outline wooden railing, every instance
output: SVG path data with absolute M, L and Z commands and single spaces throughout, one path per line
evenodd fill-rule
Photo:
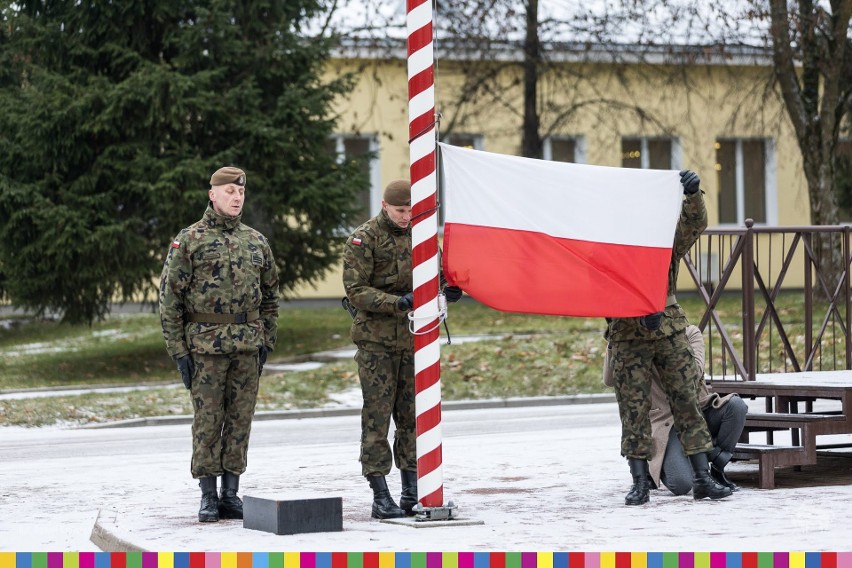
M 715 379 L 754 380 L 757 373 L 777 373 L 822 370 L 852 369 L 852 305 L 850 301 L 850 267 L 852 260 L 850 226 L 756 227 L 749 218 L 744 228 L 707 229 L 683 261 L 704 303 L 704 311 L 697 320 L 690 313 L 691 318 L 704 332 L 707 346 L 706 371 Z M 741 297 L 741 314 L 719 312 L 722 297 Z M 833 251 L 836 260 L 829 270 L 822 268 L 820 251 Z M 789 317 L 788 312 L 795 312 L 795 317 Z

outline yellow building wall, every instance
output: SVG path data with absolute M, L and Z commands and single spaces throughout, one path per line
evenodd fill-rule
M 562 108 L 572 101 L 577 110 L 550 135 L 584 136 L 586 164 L 622 166 L 621 137 L 671 137 L 681 141 L 681 167 L 695 170 L 701 176 L 710 227 L 719 225 L 719 188 L 716 159 L 716 141 L 720 138 L 762 138 L 774 141 L 775 182 L 766 195 L 776 201 L 777 225 L 809 225 L 808 193 L 801 166 L 801 159 L 786 112 L 776 95 L 765 96 L 764 88 L 772 70 L 765 66 L 694 65 L 690 66 L 565 63 L 567 74 L 544 74 L 539 82 L 539 92 Z M 381 187 L 396 178 L 409 177 L 409 165 L 406 61 L 394 59 L 335 60 L 331 60 L 327 72 L 330 76 L 353 72 L 357 80 L 352 94 L 337 101 L 335 110 L 339 117 L 337 131 L 341 134 L 364 134 L 377 136 Z M 436 108 L 442 117 L 442 127 L 456 120 L 456 132 L 483 135 L 485 151 L 518 155 L 521 147 L 521 100 L 520 67 L 506 68 L 500 71 L 500 80 L 506 87 L 504 99 L 513 102 L 514 112 L 496 103 L 465 118 L 454 103 L 462 80 L 458 64 L 440 61 L 436 73 Z M 297 288 L 294 298 L 342 297 L 341 267 L 335 267 L 321 283 Z M 788 284 L 802 285 L 801 262 L 788 277 Z M 555 111 L 546 110 L 540 115 L 543 128 L 554 123 Z M 689 277 L 682 268 L 680 289 L 692 289 Z M 580 77 L 566 90 L 564 75 Z M 605 104 L 593 102 L 604 98 L 612 102 Z

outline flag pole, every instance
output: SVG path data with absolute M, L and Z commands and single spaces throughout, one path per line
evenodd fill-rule
M 416 436 L 418 487 L 418 501 L 415 510 L 419 519 L 437 520 L 453 518 L 454 509 L 451 502 L 446 508 L 443 501 L 440 358 L 439 326 L 443 317 L 439 308 L 439 264 L 437 226 L 436 127 L 435 114 L 433 32 L 431 0 L 407 0 L 407 53 L 410 162 L 410 175 L 412 186 L 412 249 L 414 309 L 410 316 L 414 340 Z

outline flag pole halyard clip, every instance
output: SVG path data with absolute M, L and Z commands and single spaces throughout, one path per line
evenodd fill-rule
M 447 302 L 444 293 L 439 293 L 437 297 L 438 303 L 438 309 L 436 313 L 417 316 L 417 310 L 413 310 L 407 314 L 409 321 L 409 331 L 414 335 L 425 335 L 430 333 L 439 328 L 442 322 L 447 319 Z M 415 331 L 415 321 L 432 320 L 437 318 L 436 324 L 428 329 Z

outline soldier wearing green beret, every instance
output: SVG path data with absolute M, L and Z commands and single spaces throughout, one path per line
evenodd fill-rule
M 279 293 L 277 269 L 267 239 L 260 233 L 240 222 L 245 195 L 246 174 L 237 167 L 222 167 L 211 176 L 208 206 L 201 220 L 181 231 L 170 245 L 161 276 L 159 304 L 162 327 L 168 353 L 176 361 L 183 383 L 190 391 L 194 409 L 191 470 L 193 478 L 199 479 L 202 495 L 198 519 L 203 522 L 243 518 L 242 503 L 237 495 L 240 475 L 246 470 L 248 443 L 262 368 L 276 341 Z M 217 496 L 217 479 L 222 476 L 221 494 Z
M 411 244 L 411 183 L 407 180 L 394 180 L 383 191 L 382 209 L 379 214 L 357 228 L 347 240 L 343 257 L 343 284 L 354 315 L 350 334 L 357 348 L 356 356 L 363 398 L 360 453 L 361 470 L 373 490 L 372 517 L 382 519 L 411 515 L 417 502 L 417 475 L 413 336 L 409 329 L 408 313 L 413 307 L 413 286 Z M 400 471 L 402 490 L 399 507 L 390 495 L 385 477 L 390 471 L 393 461 Z M 451 286 L 443 289 L 448 302 L 458 301 L 463 294 L 460 288 Z M 387 442 L 391 418 L 395 424 L 393 447 Z
M 383 192 L 382 209 L 379 214 L 357 228 L 347 240 L 343 258 L 343 283 L 349 301 L 356 310 L 351 329 L 352 338 L 357 348 L 356 356 L 363 398 L 360 459 L 362 470 L 373 490 L 372 518 L 402 518 L 405 514 L 390 495 L 385 478 L 390 473 L 392 457 L 400 470 L 403 482 L 401 505 L 410 511 L 417 502 L 416 485 L 416 433 L 415 429 L 413 335 L 409 332 L 407 315 L 413 306 L 413 281 L 412 276 L 410 183 L 406 180 L 397 180 L 390 183 Z M 388 440 L 391 417 L 395 423 L 393 452 Z

